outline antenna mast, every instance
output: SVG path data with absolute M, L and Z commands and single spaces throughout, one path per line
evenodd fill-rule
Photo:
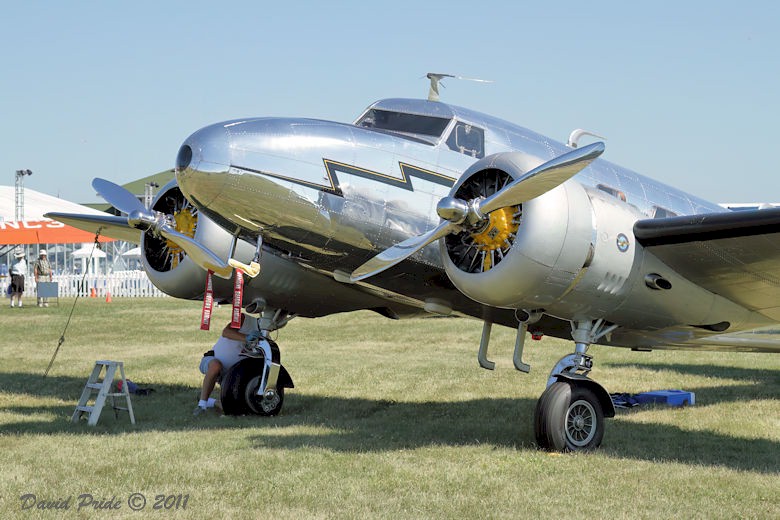
M 474 78 L 463 77 L 450 74 L 438 73 L 427 73 L 426 76 L 430 81 L 430 85 L 428 97 L 429 101 L 440 101 L 439 92 L 439 86 L 443 78 L 453 78 L 463 80 L 474 81 L 484 83 L 491 83 L 493 81 Z M 442 83 L 441 87 L 445 87 Z

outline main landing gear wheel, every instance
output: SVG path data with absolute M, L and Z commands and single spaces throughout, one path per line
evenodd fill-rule
M 537 444 L 543 449 L 562 452 L 591 450 L 599 447 L 604 435 L 605 421 L 602 406 L 594 392 L 585 386 L 559 381 L 550 385 L 537 402 L 534 419 L 534 427 Z
M 263 358 L 244 358 L 227 371 L 221 385 L 221 398 L 223 411 L 227 415 L 238 415 L 253 414 L 265 416 L 273 416 L 278 414 L 283 406 L 284 398 L 284 386 L 278 385 L 275 393 L 272 397 L 260 396 L 256 394 L 262 379 L 265 364 Z

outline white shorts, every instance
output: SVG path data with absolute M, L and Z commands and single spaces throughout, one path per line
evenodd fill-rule
M 202 357 L 200 364 L 200 371 L 205 375 L 209 364 L 213 360 L 218 359 L 222 364 L 224 372 L 241 360 L 240 355 L 243 349 L 244 344 L 243 342 L 222 337 L 220 337 L 217 341 L 212 350 L 213 355 Z
M 209 363 L 217 358 L 213 357 L 215 356 L 204 356 L 201 360 L 199 368 L 202 374 L 206 374 Z

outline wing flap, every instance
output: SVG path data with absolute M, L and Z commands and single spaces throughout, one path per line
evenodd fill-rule
M 76 228 L 95 233 L 99 231 L 101 235 L 116 239 L 139 244 L 141 239 L 141 232 L 127 224 L 127 218 L 111 215 L 77 214 L 50 212 L 43 215 L 46 217 Z
M 637 221 L 634 226 L 634 233 L 637 240 L 650 253 L 657 257 L 681 275 L 704 288 L 780 322 L 780 208 L 763 210 L 739 211 Z
M 709 347 L 714 350 L 728 350 L 748 352 L 767 352 L 780 353 L 780 330 L 771 328 L 766 328 L 730 334 L 715 335 L 705 338 L 701 338 L 691 343 L 693 345 L 700 345 L 704 347 Z

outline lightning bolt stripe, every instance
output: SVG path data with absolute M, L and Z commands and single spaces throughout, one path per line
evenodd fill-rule
M 338 177 L 336 172 L 340 172 L 364 178 L 378 181 L 393 186 L 410 191 L 414 191 L 413 185 L 411 181 L 412 177 L 414 177 L 448 187 L 451 187 L 454 183 L 455 179 L 432 171 L 423 169 L 406 163 L 399 162 L 401 174 L 401 178 L 394 177 L 381 173 L 334 161 L 327 159 L 323 159 L 328 175 L 335 188 L 340 191 Z
M 319 184 L 296 178 L 240 166 L 231 166 L 239 169 L 318 189 L 339 196 L 343 196 L 343 194 L 337 172 L 377 181 L 409 191 L 414 191 L 412 178 L 417 178 L 438 184 L 443 186 L 450 187 L 454 184 L 455 179 L 442 174 L 405 163 L 399 162 L 401 177 L 397 178 L 386 174 L 323 158 L 329 184 Z

